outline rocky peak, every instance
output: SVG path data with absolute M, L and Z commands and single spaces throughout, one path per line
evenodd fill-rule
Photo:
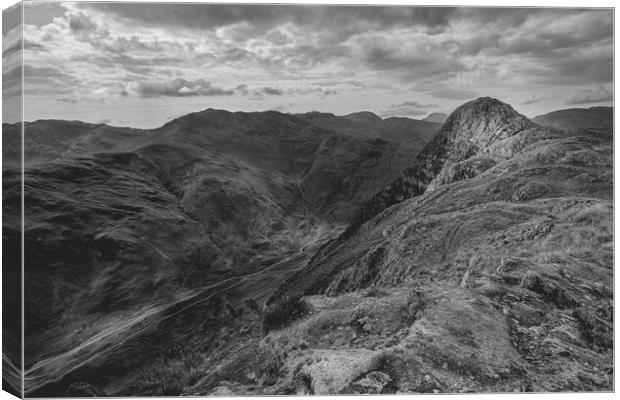
M 467 147 L 480 149 L 488 146 L 498 140 L 504 139 L 526 130 L 536 128 L 537 125 L 516 111 L 509 105 L 491 97 L 482 97 L 473 101 L 466 103 L 455 110 L 447 119 L 438 136 L 444 146 L 456 145 L 465 142 L 470 143 Z
M 406 199 L 423 194 L 434 179 L 439 176 L 442 184 L 450 183 L 456 180 L 471 178 L 501 160 L 511 157 L 529 143 L 536 140 L 543 128 L 517 112 L 509 105 L 491 97 L 482 97 L 458 107 L 449 117 L 433 139 L 425 147 L 417 157 L 412 167 L 404 171 L 399 178 L 387 185 L 360 208 L 345 232 L 345 236 L 353 234 L 361 225 L 385 209 Z M 445 165 L 453 169 L 446 174 L 441 174 Z M 468 162 L 476 157 L 480 157 L 473 165 Z

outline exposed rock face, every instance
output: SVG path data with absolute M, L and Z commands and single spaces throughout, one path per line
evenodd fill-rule
M 442 185 L 448 184 L 465 179 L 469 179 L 474 177 L 490 168 L 497 163 L 496 161 L 487 157 L 482 156 L 480 157 L 473 157 L 463 161 L 454 163 L 448 162 L 444 165 L 442 169 L 426 188 L 426 191 L 431 191 Z
M 510 157 L 530 143 L 546 138 L 557 136 L 557 132 L 539 126 L 517 112 L 510 106 L 495 99 L 484 97 L 462 105 L 453 112 L 437 134 L 420 153 L 412 167 L 404 171 L 402 175 L 379 192 L 358 211 L 347 229 L 348 234 L 386 208 L 413 196 L 420 195 L 442 170 L 445 164 L 456 164 L 475 157 L 484 157 L 487 161 L 468 163 L 474 167 L 464 168 L 470 172 L 464 176 L 472 177 L 471 173 L 482 173 L 481 167 L 489 166 L 493 163 Z M 441 180 L 450 174 L 447 170 Z M 451 174 L 456 178 L 458 174 Z M 434 188 L 440 183 L 436 182 Z
M 353 382 L 339 393 L 346 394 L 388 394 L 396 392 L 396 387 L 389 375 L 379 371 L 371 371 Z

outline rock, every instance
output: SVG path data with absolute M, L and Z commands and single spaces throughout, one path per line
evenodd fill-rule
M 545 313 L 541 311 L 522 303 L 512 303 L 510 307 L 508 314 L 510 317 L 516 319 L 522 326 L 528 327 L 537 326 L 541 324 L 545 317 Z
M 372 327 L 371 320 L 368 316 L 364 316 L 364 317 L 357 320 L 358 323 L 361 328 L 362 331 L 369 333 L 372 331 Z
M 75 382 L 70 385 L 65 394 L 65 396 L 70 397 L 107 397 L 107 394 L 103 391 L 95 386 L 88 383 L 82 382 Z
M 573 316 L 578 321 L 581 333 L 587 342 L 591 345 L 607 349 L 613 347 L 613 325 L 595 315 L 593 311 L 585 307 L 579 307 L 573 311 Z
M 463 276 L 460 286 L 463 288 L 466 288 L 468 284 L 468 281 L 470 276 L 470 272 L 468 269 Z
M 221 385 L 219 386 L 218 386 L 209 393 L 209 396 L 217 396 L 215 397 L 224 396 L 235 396 L 234 392 L 229 386 L 225 385 Z
M 342 394 L 381 394 L 396 393 L 396 386 L 392 378 L 384 372 L 376 371 L 372 371 L 357 379 L 346 388 L 341 391 Z
M 475 157 L 470 159 L 454 163 L 446 163 L 439 174 L 437 176 L 427 187 L 427 191 L 435 190 L 437 187 L 466 179 L 469 179 L 474 177 L 485 171 L 495 165 L 496 163 L 493 159 L 486 157 Z
M 521 287 L 528 289 L 543 296 L 546 299 L 552 302 L 561 308 L 572 307 L 578 305 L 578 301 L 568 292 L 557 284 L 543 278 L 537 273 L 532 271 L 528 271 L 521 281 Z
M 312 383 L 312 377 L 308 374 L 304 372 L 300 372 L 293 377 L 289 385 L 284 389 L 284 393 L 288 395 L 307 395 L 314 394 Z
M 330 295 L 335 295 L 340 293 L 368 287 L 373 284 L 379 270 L 383 261 L 386 256 L 386 251 L 384 247 L 380 246 L 372 246 L 362 258 L 356 264 L 351 267 L 346 269 L 334 278 L 324 293 Z

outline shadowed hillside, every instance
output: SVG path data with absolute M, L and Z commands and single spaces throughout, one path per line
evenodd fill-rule
M 275 112 L 237 113 L 211 109 L 182 117 L 151 131 L 67 121 L 39 121 L 25 124 L 25 215 L 26 287 L 26 390 L 33 395 L 65 394 L 67 382 L 94 373 L 108 383 L 159 358 L 162 345 L 171 348 L 197 335 L 205 350 L 212 345 L 203 333 L 217 334 L 218 324 L 201 328 L 204 320 L 193 316 L 213 301 L 242 306 L 247 299 L 258 310 L 279 282 L 306 262 L 309 253 L 328 239 L 337 236 L 358 205 L 396 175 L 406 161 L 416 156 L 391 138 L 329 130 L 294 116 Z M 4 188 L 19 187 L 19 125 L 4 125 Z M 5 248 L 17 247 L 19 218 L 7 218 L 4 224 Z M 420 149 L 430 136 L 427 130 L 417 132 L 418 121 L 411 120 L 406 139 Z M 19 191 L 5 191 L 5 215 L 20 215 Z M 162 320 L 174 326 L 165 338 L 157 336 Z M 124 388 L 119 393 L 146 393 L 142 387 Z M 110 374 L 97 373 L 100 364 L 110 367 Z M 349 119 L 331 116 L 334 121 Z

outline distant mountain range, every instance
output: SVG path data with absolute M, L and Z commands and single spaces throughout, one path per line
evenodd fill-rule
M 381 118 L 367 111 L 338 117 L 327 113 L 232 112 L 210 109 L 180 117 L 156 129 L 144 130 L 70 121 L 38 121 L 25 123 L 24 201 L 26 396 L 84 396 L 86 392 L 117 396 L 379 393 L 612 390 L 613 165 L 612 112 L 607 108 L 562 110 L 530 120 L 497 99 L 481 98 L 458 107 L 449 117 L 433 113 L 423 121 L 406 118 Z M 3 263 L 6 276 L 20 275 L 21 190 L 19 125 L 3 124 Z M 5 285 L 5 302 L 17 302 L 19 291 Z M 18 337 L 20 328 L 7 319 L 4 323 Z
M 423 121 L 432 122 L 443 123 L 447 120 L 448 116 L 447 114 L 441 113 L 432 113 L 423 119 Z
M 533 121 L 542 125 L 549 126 L 569 131 L 572 133 L 579 133 L 581 132 L 595 134 L 602 136 L 609 136 L 613 135 L 613 108 L 600 106 L 599 107 L 583 108 L 576 108 L 557 111 L 535 117 Z

